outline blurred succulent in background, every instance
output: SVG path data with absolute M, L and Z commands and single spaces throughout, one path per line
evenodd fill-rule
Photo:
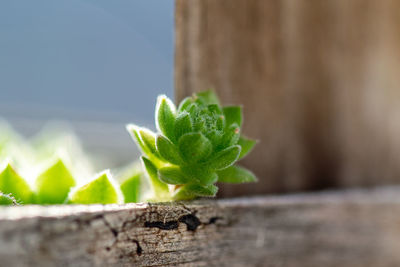
M 0 192 L 11 196 L 20 204 L 63 204 L 65 201 L 71 188 L 76 184 L 75 180 L 62 159 L 57 159 L 41 170 L 43 171 L 34 179 L 34 184 L 30 184 L 27 179 L 23 177 L 8 159 L 3 162 L 3 166 L 0 170 Z
M 144 174 L 140 162 L 136 162 L 128 166 L 119 171 L 116 176 L 120 185 L 121 191 L 124 197 L 125 203 L 135 203 L 143 201 L 146 199 L 146 194 L 147 190 L 145 181 L 144 180 Z
M 92 180 L 88 181 L 88 174 L 93 175 L 90 160 L 84 153 L 77 138 L 72 132 L 63 130 L 58 133 L 46 130 L 30 141 L 26 140 L 4 122 L 0 126 L 0 205 L 31 204 L 40 204 L 44 205 L 57 204 L 103 204 L 137 202 L 140 200 L 142 175 L 141 169 L 136 167 L 127 169 L 116 177 L 122 184 L 118 184 L 114 179 L 109 171 L 104 171 L 97 175 Z
M 4 165 L 0 171 L 0 191 L 11 196 L 19 203 L 32 203 L 34 200 L 34 194 L 26 180 L 21 177 L 15 170 L 7 160 Z
M 0 205 L 18 205 L 17 201 L 10 195 L 12 194 L 5 194 L 0 192 Z
M 104 204 L 123 203 L 121 194 L 111 175 L 108 170 L 95 176 L 93 180 L 71 192 L 71 194 L 68 199 L 68 204 Z
M 215 93 L 211 91 L 205 91 L 186 98 L 180 103 L 178 108 L 165 96 L 158 96 L 155 113 L 156 127 L 159 133 L 154 133 L 147 129 L 133 124 L 127 125 L 127 129 L 144 155 L 140 158 L 147 173 L 153 192 L 152 201 L 186 200 L 198 197 L 214 197 L 218 190 L 215 182 L 234 183 L 254 182 L 257 178 L 251 172 L 234 164 L 250 152 L 256 142 L 241 135 L 242 115 L 242 108 L 238 106 L 230 106 L 222 107 Z

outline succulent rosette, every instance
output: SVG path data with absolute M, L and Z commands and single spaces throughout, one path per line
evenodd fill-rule
M 148 129 L 131 124 L 127 125 L 128 130 L 143 154 L 141 159 L 148 176 L 153 193 L 153 201 L 183 200 L 192 199 L 196 197 L 214 197 L 218 191 L 217 182 L 234 183 L 255 182 L 256 178 L 253 173 L 234 164 L 252 150 L 256 142 L 241 135 L 241 128 L 243 119 L 241 106 L 231 106 L 221 107 L 219 100 L 215 93 L 211 91 L 204 91 L 184 99 L 177 108 L 170 99 L 163 95 L 158 96 L 155 113 L 157 134 Z

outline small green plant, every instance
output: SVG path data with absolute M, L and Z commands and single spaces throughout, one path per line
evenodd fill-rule
M 9 127 L 5 128 L 0 122 L 0 158 L 5 158 L 0 167 L 0 205 L 33 204 L 49 205 L 54 204 L 103 204 L 137 202 L 143 199 L 140 198 L 143 173 L 136 165 L 116 175 L 118 182 L 114 179 L 109 171 L 104 171 L 97 175 L 90 181 L 86 180 L 87 174 L 92 173 L 89 165 L 87 169 L 81 170 L 90 160 L 83 154 L 75 136 L 66 135 L 62 133 L 63 137 L 46 133 L 43 138 L 35 139 L 33 143 L 26 141 Z M 69 151 L 65 149 L 64 143 L 69 144 Z M 78 160 L 80 168 L 75 168 Z M 71 143 L 74 148 L 71 150 Z M 85 175 L 75 175 L 76 173 Z
M 219 182 L 228 183 L 240 183 L 257 181 L 254 174 L 243 168 L 234 164 L 248 154 L 257 142 L 241 135 L 242 115 L 242 108 L 238 106 L 221 107 L 219 100 L 213 91 L 205 91 L 186 98 L 180 103 L 178 108 L 164 95 L 158 97 L 155 112 L 156 127 L 158 132 L 154 133 L 148 129 L 131 124 L 127 125 L 128 130 L 143 154 L 141 159 L 148 176 L 153 193 L 152 201 L 188 200 L 197 197 L 212 197 L 216 195 L 218 189 L 215 183 Z
M 177 108 L 166 96 L 159 96 L 156 105 L 156 122 L 157 134 L 145 128 L 131 124 L 126 127 L 144 155 L 141 158 L 142 168 L 135 165 L 117 173 L 116 181 L 108 170 L 94 176 L 92 180 L 88 181 L 81 177 L 92 173 L 88 159 L 83 153 L 76 138 L 69 134 L 55 137 L 47 133 L 31 143 L 0 123 L 0 158 L 4 158 L 0 172 L 0 205 L 39 204 L 43 205 L 60 204 L 100 204 L 125 203 L 145 201 L 163 201 L 188 200 L 198 197 L 214 197 L 218 190 L 216 182 L 231 183 L 255 182 L 256 178 L 253 173 L 234 164 L 250 152 L 256 142 L 241 135 L 242 115 L 242 108 L 238 106 L 222 107 L 216 95 L 211 91 L 205 91 L 184 99 Z M 143 170 L 147 174 L 148 182 L 143 181 Z
M 4 205 L 16 203 L 21 204 L 40 204 L 44 205 L 55 204 L 101 204 L 124 203 L 123 197 L 118 184 L 112 177 L 109 171 L 104 171 L 96 176 L 92 181 L 83 183 L 79 186 L 75 186 L 77 182 L 65 164 L 63 160 L 57 159 L 55 163 L 46 168 L 35 180 L 35 186 L 30 186 L 25 179 L 21 177 L 8 162 L 0 173 L 0 204 Z M 140 182 L 141 173 L 136 173 L 135 179 Z M 128 203 L 130 199 L 126 198 L 125 203 Z M 135 185 L 139 185 L 138 181 Z

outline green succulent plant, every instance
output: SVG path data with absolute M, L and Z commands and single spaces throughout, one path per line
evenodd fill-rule
M 104 171 L 98 175 L 95 179 L 88 183 L 80 187 L 70 195 L 68 203 L 73 204 L 106 204 L 121 203 L 119 193 L 114 185 L 111 175 L 108 171 Z
M 134 202 L 138 202 L 139 198 L 139 186 L 138 182 L 142 174 L 136 170 L 135 174 L 119 186 L 112 177 L 109 171 L 105 171 L 96 176 L 93 180 L 75 188 L 76 181 L 65 164 L 61 159 L 58 159 L 42 172 L 35 180 L 35 190 L 32 190 L 24 178 L 20 176 L 8 162 L 0 173 L 0 205 L 25 204 L 40 204 L 44 205 L 55 204 L 113 204 Z M 123 202 L 121 189 L 126 197 Z M 131 198 L 133 193 L 135 198 Z
M 35 145 L 27 141 L 5 124 L 0 122 L 0 159 L 5 158 L 0 163 L 0 205 L 33 204 L 49 205 L 56 204 L 103 204 L 139 201 L 138 183 L 141 179 L 142 174 L 141 170 L 136 168 L 127 170 L 124 174 L 129 178 L 124 186 L 116 183 L 109 172 L 104 172 L 88 183 L 84 183 L 88 173 L 92 173 L 90 168 L 80 171 L 89 163 L 89 158 L 83 154 L 77 138 L 69 133 L 62 132 L 62 139 L 57 135 L 43 133 L 45 138 L 41 139 L 39 144 Z M 124 201 L 121 192 L 122 186 L 127 196 Z M 76 146 L 71 148 L 71 144 Z
M 3 205 L 18 205 L 18 203 L 14 197 L 10 194 L 5 194 L 1 192 L 0 193 L 0 206 Z
M 170 99 L 163 95 L 158 96 L 155 113 L 156 128 L 158 132 L 154 133 L 148 129 L 131 124 L 127 125 L 128 130 L 143 154 L 141 159 L 148 176 L 154 195 L 152 201 L 186 200 L 198 197 L 212 197 L 216 195 L 218 189 L 215 183 L 219 182 L 230 183 L 256 182 L 254 174 L 247 170 L 234 164 L 249 153 L 257 142 L 241 135 L 242 115 L 242 108 L 238 106 L 231 106 L 221 107 L 219 100 L 215 93 L 211 91 L 204 91 L 184 99 L 177 108 Z

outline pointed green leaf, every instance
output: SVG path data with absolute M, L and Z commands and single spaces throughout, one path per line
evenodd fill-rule
M 216 151 L 221 148 L 223 148 L 222 144 L 224 143 L 223 136 L 224 138 L 224 132 L 220 131 L 210 131 L 212 132 L 208 132 L 207 137 L 210 141 L 212 144 L 212 146 L 216 148 Z M 226 147 L 225 145 L 224 147 Z
M 220 105 L 220 102 L 217 95 L 216 95 L 214 91 L 210 90 L 206 90 L 208 91 L 204 91 L 196 93 L 195 92 L 194 98 L 195 96 L 196 101 L 202 103 L 200 104 L 208 105 L 213 104 Z
M 230 126 L 234 123 L 236 123 L 240 128 L 242 124 L 242 107 L 238 106 L 228 106 L 223 108 L 223 112 L 225 117 L 226 125 L 226 126 Z
M 218 130 L 220 131 L 224 130 L 224 129 L 226 125 L 226 123 L 224 115 L 219 115 L 221 116 L 217 117 L 216 125 Z
M 157 154 L 156 145 L 156 139 L 155 141 L 156 136 L 154 133 L 149 130 L 142 128 L 139 132 L 139 134 L 144 144 L 151 155 L 158 156 Z
M 241 150 L 240 146 L 236 145 L 227 148 L 217 153 L 215 156 L 205 163 L 205 165 L 212 169 L 216 170 L 220 170 L 228 167 L 235 163 L 236 159 L 237 160 Z
M 197 197 L 197 195 L 186 186 L 181 186 L 183 187 L 179 187 L 174 193 L 172 197 L 172 200 L 177 201 L 187 200 L 191 200 Z
M 227 168 L 219 171 L 218 172 L 218 182 L 229 183 L 242 183 L 255 182 L 258 180 L 257 179 L 254 174 L 250 171 L 241 167 L 237 166 L 231 166 Z
M 207 106 L 207 109 L 212 113 L 218 115 L 223 115 L 223 111 L 221 109 L 219 105 L 215 104 L 211 104 Z
M 169 167 L 164 167 L 159 169 L 158 171 L 158 175 L 160 179 L 164 182 L 168 184 L 179 185 L 187 183 L 189 180 L 181 170 L 178 166 L 167 166 Z
M 36 200 L 38 204 L 62 204 L 67 197 L 71 187 L 75 186 L 75 181 L 70 172 L 61 159 L 59 159 L 51 166 L 41 174 L 37 177 L 36 183 L 37 193 Z
M 126 124 L 126 128 L 129 133 L 139 148 L 142 152 L 142 153 L 146 153 L 146 147 L 142 140 L 141 139 L 139 132 L 140 129 L 141 128 L 136 125 L 132 124 L 128 124 L 127 126 Z
M 158 135 L 156 141 L 156 146 L 159 153 L 165 160 L 171 163 L 176 164 L 181 164 L 182 160 L 179 154 L 179 152 L 177 148 L 173 143 L 163 136 L 162 135 Z
M 176 140 L 180 140 L 178 139 L 184 134 L 188 133 L 192 131 L 192 124 L 190 116 L 188 112 L 184 111 L 178 115 L 176 119 L 174 129 L 175 127 L 175 134 Z
M 155 141 L 156 134 L 151 131 L 150 130 L 145 128 L 139 127 L 133 124 L 128 124 L 126 127 L 128 131 L 132 137 L 143 154 L 147 155 L 152 160 L 157 161 L 157 164 L 160 159 L 160 157 L 157 152 L 156 148 Z
M 240 130 L 239 126 L 235 123 L 233 123 L 225 130 L 224 135 L 222 139 L 222 148 L 225 148 L 234 145 L 236 145 L 240 137 Z
M 174 200 L 182 200 L 194 198 L 195 196 L 206 197 L 214 197 L 218 191 L 218 187 L 214 185 L 202 186 L 198 184 L 190 184 L 182 187 L 177 191 L 173 197 Z
M 169 190 L 168 185 L 161 181 L 158 176 L 158 171 L 154 164 L 148 159 L 147 158 L 142 156 L 141 159 L 143 166 L 147 173 L 153 193 L 158 197 L 163 198 L 168 197 L 169 194 Z
M 181 101 L 178 108 L 178 112 L 182 112 L 185 111 L 192 102 L 192 98 L 191 97 L 187 97 Z
M 111 204 L 118 203 L 118 194 L 113 184 L 110 179 L 111 179 L 110 175 L 105 172 L 105 173 L 100 174 L 97 178 L 83 186 L 79 188 L 74 192 L 70 198 L 69 203 L 74 204 Z
M 178 143 L 179 149 L 183 158 L 187 162 L 193 163 L 203 159 L 210 155 L 212 150 L 212 146 L 210 142 L 203 134 L 199 133 L 189 133 L 184 135 L 180 138 Z
M 0 193 L 0 205 L 16 205 L 17 203 L 17 201 L 13 198 L 11 194 L 5 194 L 1 192 Z
M 130 178 L 126 179 L 122 182 L 120 187 L 122 192 L 124 196 L 124 202 L 127 203 L 136 203 L 140 201 L 141 178 L 142 174 L 143 173 L 135 173 L 135 174 L 130 177 Z
M 249 139 L 245 137 L 241 136 L 239 139 L 237 144 L 241 146 L 241 152 L 238 159 L 241 159 L 247 155 L 254 147 L 257 142 L 257 141 Z
M 213 184 L 218 181 L 218 176 L 216 172 L 212 172 L 210 173 L 206 176 L 204 176 L 200 179 L 200 183 L 203 185 L 207 186 L 208 185 Z
M 193 118 L 197 117 L 198 113 L 200 109 L 199 110 L 199 105 L 196 103 L 193 103 L 189 104 L 185 111 L 187 111 L 190 115 Z
M 199 116 L 196 120 L 193 125 L 193 131 L 198 132 L 202 132 L 202 133 L 206 132 L 207 128 L 206 130 L 206 120 L 202 117 Z
M 156 111 L 156 126 L 158 130 L 171 140 L 175 140 L 174 133 L 174 129 L 176 113 L 176 109 L 175 106 L 170 99 L 169 99 L 164 95 L 160 95 L 157 100 Z
M 192 191 L 198 196 L 205 197 L 215 197 L 218 191 L 218 187 L 212 184 L 207 186 L 194 185 L 193 183 L 193 185 L 189 185 L 188 188 Z
M 192 181 L 190 182 L 200 183 L 198 184 L 206 185 L 214 183 L 218 180 L 218 177 L 214 170 L 210 170 L 207 166 L 203 166 L 202 164 L 195 164 L 193 165 L 189 165 L 181 166 L 181 169 L 184 174 Z
M 10 164 L 7 164 L 5 168 L 1 171 L 0 176 L 0 191 L 6 194 L 11 194 L 13 198 L 20 202 L 24 204 L 31 204 L 33 200 L 33 193 L 28 184 L 11 166 Z

